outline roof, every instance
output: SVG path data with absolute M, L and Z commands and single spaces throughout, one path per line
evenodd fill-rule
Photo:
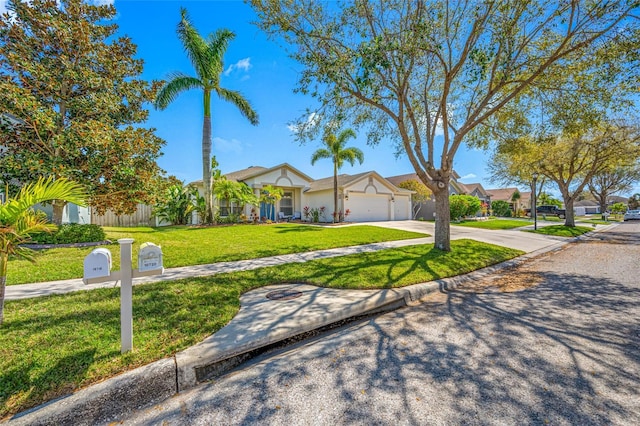
M 248 178 L 262 173 L 268 170 L 267 168 L 259 166 L 251 166 L 248 168 L 237 171 L 225 174 L 224 176 L 229 180 L 242 181 L 248 179 Z
M 416 173 L 409 173 L 407 174 L 399 175 L 395 176 L 387 177 L 385 179 L 394 185 L 397 186 L 401 183 L 406 181 L 413 180 L 414 180 L 418 182 L 422 182 Z
M 311 192 L 320 191 L 333 188 L 333 176 L 328 177 L 324 178 L 318 180 L 312 181 L 309 188 L 304 191 L 306 192 Z M 343 187 L 349 185 L 349 184 L 358 180 L 366 175 L 367 175 L 371 172 L 366 172 L 354 175 L 342 174 L 338 175 L 338 188 Z
M 574 207 L 590 207 L 599 206 L 599 205 L 596 201 L 592 200 L 582 200 L 574 202 Z
M 269 168 L 264 167 L 260 166 L 251 166 L 245 169 L 240 170 L 228 173 L 224 175 L 227 179 L 240 182 L 251 178 L 257 176 L 267 173 L 274 170 L 283 168 L 287 168 L 293 171 L 301 176 L 305 179 L 309 181 L 313 181 L 313 179 L 304 173 L 292 166 L 287 163 L 283 163 L 276 166 Z M 190 183 L 193 185 L 202 185 L 202 179 Z
M 338 187 L 342 188 L 370 176 L 375 176 L 382 182 L 386 184 L 393 192 L 400 193 L 413 193 L 414 191 L 399 188 L 387 179 L 381 176 L 376 171 L 370 171 L 368 172 L 361 173 L 354 175 L 342 174 L 338 176 Z M 315 192 L 329 189 L 333 189 L 333 176 L 328 177 L 310 182 L 310 187 L 304 191 L 306 192 Z
M 470 194 L 477 190 L 481 195 L 484 195 L 489 196 L 489 195 L 482 185 L 479 183 L 471 183 L 467 184 L 463 184 L 467 191 L 467 194 Z
M 514 192 L 518 191 L 519 192 L 518 188 L 513 187 L 511 188 L 505 188 L 487 189 L 486 191 L 490 196 L 493 201 L 506 201 L 510 202 Z M 521 195 L 522 198 L 522 192 Z

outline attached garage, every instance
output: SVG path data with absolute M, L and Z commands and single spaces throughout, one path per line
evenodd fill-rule
M 348 200 L 344 202 L 346 207 L 351 212 L 348 218 L 349 221 L 357 222 L 378 221 L 386 221 L 390 220 L 390 203 L 389 196 L 385 194 L 380 195 L 376 194 L 359 194 L 351 193 Z

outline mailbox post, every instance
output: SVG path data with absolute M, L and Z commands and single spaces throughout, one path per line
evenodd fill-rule
M 121 280 L 120 296 L 121 302 L 120 310 L 121 320 L 121 352 L 124 353 L 132 350 L 133 346 L 132 290 L 132 278 L 155 275 L 162 275 L 164 271 L 161 248 L 151 243 L 144 243 L 141 247 L 138 257 L 139 269 L 132 269 L 132 246 L 134 238 L 119 239 L 121 260 L 120 271 L 111 272 L 111 254 L 109 250 L 100 248 L 94 250 L 85 257 L 83 283 L 88 284 L 94 284 L 108 281 Z
M 132 350 L 133 346 L 132 295 L 132 245 L 134 240 L 129 237 L 124 239 L 119 239 L 121 259 L 120 271 L 121 275 L 121 286 L 120 290 L 121 300 L 120 312 L 121 318 L 121 352 L 124 353 Z

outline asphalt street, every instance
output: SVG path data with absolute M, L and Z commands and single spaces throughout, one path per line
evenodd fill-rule
M 640 424 L 640 223 L 626 223 L 532 260 L 513 270 L 449 291 L 442 291 L 426 298 L 421 304 L 358 322 L 283 350 L 262 356 L 228 375 L 185 392 L 123 420 L 123 424 L 220 425 L 299 425 L 496 424 L 505 425 L 538 424 L 565 425 Z

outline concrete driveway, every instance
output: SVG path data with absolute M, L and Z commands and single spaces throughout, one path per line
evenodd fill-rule
M 451 240 L 464 239 L 472 239 L 478 241 L 489 243 L 530 252 L 556 245 L 560 245 L 568 238 L 555 237 L 532 233 L 528 232 L 524 232 L 519 228 L 508 230 L 490 230 L 458 226 L 453 225 L 451 228 Z M 407 220 L 405 221 L 370 222 L 366 224 L 388 228 L 427 233 L 431 235 L 435 234 L 435 224 L 432 222 Z

